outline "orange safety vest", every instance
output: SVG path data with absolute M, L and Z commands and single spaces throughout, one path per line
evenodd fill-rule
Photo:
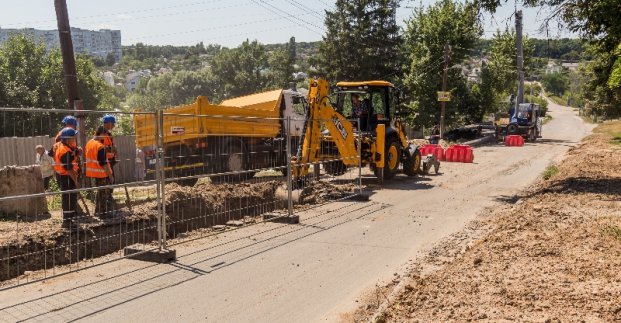
M 106 156 L 109 161 L 111 160 L 115 160 L 116 154 L 113 150 L 114 144 L 112 135 L 108 132 L 106 132 L 103 136 L 103 144 L 106 149 Z
M 99 141 L 92 138 L 87 144 L 85 148 L 86 165 L 85 176 L 91 178 L 104 178 L 108 177 L 103 166 L 100 166 L 98 159 L 98 153 L 100 149 L 105 149 L 104 145 Z M 107 163 L 108 168 L 110 163 Z
M 61 143 L 54 144 L 55 154 L 55 163 L 54 168 L 55 172 L 61 175 L 68 175 L 68 173 L 61 161 L 61 157 L 67 153 L 69 153 L 74 157 L 72 161 L 73 171 L 77 173 L 79 169 L 78 163 L 75 157 L 75 152 L 71 148 L 66 145 Z

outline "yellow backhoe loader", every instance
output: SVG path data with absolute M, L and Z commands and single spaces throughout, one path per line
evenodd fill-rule
M 398 115 L 399 91 L 393 84 L 385 81 L 341 82 L 337 83 L 337 91 L 330 96 L 328 82 L 320 79 L 310 81 L 308 100 L 309 105 L 298 152 L 293 158 L 292 171 L 295 179 L 300 179 L 306 177 L 312 164 L 324 161 L 324 169 L 328 174 L 337 175 L 345 173 L 348 167 L 369 166 L 381 182 L 396 175 L 401 163 L 404 174 L 414 177 L 419 171 L 421 163 L 421 155 L 417 147 L 407 142 L 404 126 Z

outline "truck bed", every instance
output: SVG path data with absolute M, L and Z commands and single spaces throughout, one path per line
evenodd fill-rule
M 206 97 L 200 95 L 194 103 L 165 109 L 162 114 L 164 119 L 163 126 L 164 146 L 181 142 L 186 142 L 210 136 L 228 136 L 266 138 L 273 138 L 279 136 L 281 124 L 280 120 L 281 90 L 275 90 L 236 98 L 223 101 L 221 105 L 211 105 Z M 136 145 L 140 147 L 155 146 L 155 121 L 153 115 L 135 115 L 134 119 L 136 131 Z

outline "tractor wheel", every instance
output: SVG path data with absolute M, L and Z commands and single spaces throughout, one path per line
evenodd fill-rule
M 347 169 L 346 165 L 341 160 L 337 160 L 335 161 L 330 161 L 323 164 L 325 172 L 330 175 L 335 176 L 344 175 Z
M 510 135 L 517 135 L 519 132 L 519 127 L 517 124 L 513 123 L 512 123 L 508 125 L 507 126 L 507 134 Z
M 415 176 L 420 173 L 421 161 L 421 156 L 420 151 L 416 148 L 414 155 L 408 158 L 404 161 L 403 166 L 404 173 L 408 176 Z
M 401 154 L 401 148 L 397 140 L 393 139 L 388 139 L 385 151 L 384 165 L 383 172 L 383 179 L 389 179 L 393 178 L 396 174 L 398 170 L 399 165 L 399 161 Z M 376 168 L 374 172 L 376 176 L 380 177 L 379 176 L 379 168 Z

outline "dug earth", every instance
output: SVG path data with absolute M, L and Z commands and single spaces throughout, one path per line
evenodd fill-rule
M 546 172 L 546 178 L 477 221 L 487 229 L 467 246 L 456 245 L 451 248 L 435 248 L 425 257 L 415 263 L 393 290 L 394 298 L 383 308 L 367 303 L 356 310 L 353 321 L 367 321 L 371 318 L 378 322 L 438 322 L 483 320 L 495 322 L 509 320 L 547 322 L 620 322 L 621 316 L 621 145 L 613 139 L 615 134 L 621 133 L 621 122 L 602 124 L 577 147 L 570 150 L 565 159 L 554 172 Z
M 24 195 L 43 193 L 43 182 L 40 170 L 38 166 L 27 166 L 23 167 L 5 166 L 0 169 L 0 197 Z M 44 196 L 36 197 L 24 199 L 17 199 L 0 202 L 0 215 L 37 215 L 44 214 L 48 212 L 47 204 Z

